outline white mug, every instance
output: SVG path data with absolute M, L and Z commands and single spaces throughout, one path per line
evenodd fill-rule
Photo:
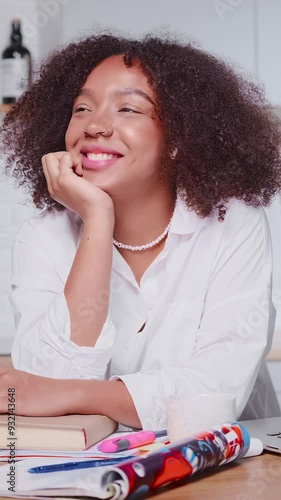
M 199 395 L 192 398 L 186 398 L 174 396 L 167 399 L 166 404 L 166 411 L 167 431 L 170 442 L 172 442 L 189 437 L 197 433 L 223 423 L 236 421 L 237 416 L 236 411 L 236 396 L 226 393 L 208 393 Z

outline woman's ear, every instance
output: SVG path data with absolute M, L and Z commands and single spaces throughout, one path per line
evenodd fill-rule
M 171 161 L 172 159 L 173 161 L 176 157 L 178 150 L 178 149 L 176 146 L 174 149 L 170 154 Z

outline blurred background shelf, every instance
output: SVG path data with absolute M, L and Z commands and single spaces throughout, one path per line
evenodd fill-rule
M 0 104 L 0 113 L 6 113 L 11 109 L 11 105 L 9 104 Z

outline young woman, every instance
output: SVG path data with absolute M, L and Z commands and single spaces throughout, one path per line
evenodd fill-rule
M 238 76 L 223 62 L 189 44 L 151 37 L 138 41 L 101 34 L 73 44 L 49 58 L 33 88 L 21 98 L 6 118 L 2 134 L 8 173 L 11 169 L 22 185 L 29 186 L 36 207 L 45 210 L 23 224 L 14 242 L 11 299 L 15 315 L 16 333 L 12 354 L 14 370 L 0 370 L 0 412 L 7 411 L 8 387 L 16 388 L 16 413 L 23 415 L 57 415 L 71 413 L 106 414 L 124 425 L 154 429 L 165 428 L 165 399 L 176 394 L 191 397 L 199 393 L 216 392 L 234 393 L 237 398 L 237 415 L 249 418 L 279 414 L 279 408 L 263 361 L 270 347 L 274 324 L 274 311 L 271 299 L 271 250 L 269 230 L 263 208 L 279 190 L 281 182 L 280 137 L 278 128 L 260 90 Z

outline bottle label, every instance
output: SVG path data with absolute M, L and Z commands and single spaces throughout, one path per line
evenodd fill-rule
M 18 99 L 22 93 L 26 90 L 29 84 L 29 60 L 22 58 L 20 59 L 2 59 L 1 71 L 2 83 L 2 98 L 10 97 Z

